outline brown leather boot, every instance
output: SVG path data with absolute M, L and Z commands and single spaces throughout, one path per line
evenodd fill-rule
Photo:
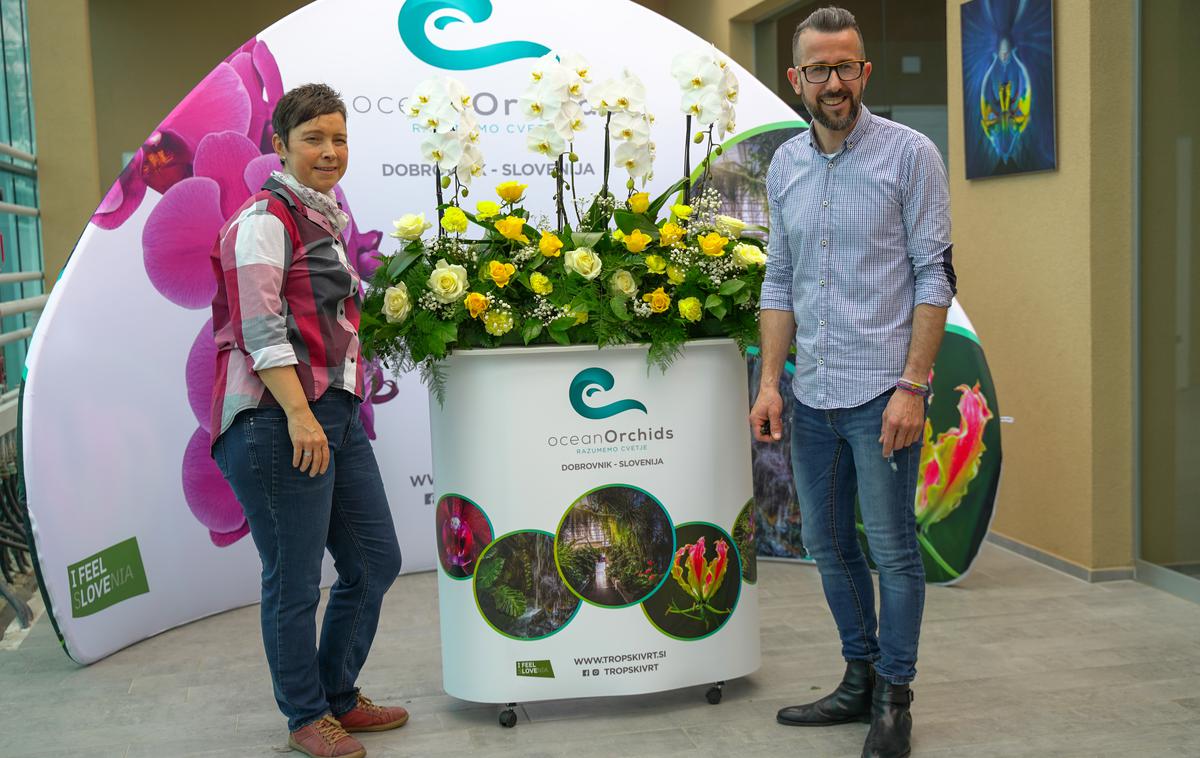
M 812 703 L 783 708 L 777 714 L 777 722 L 792 726 L 824 726 L 838 724 L 869 721 L 871 716 L 873 666 L 867 661 L 852 660 L 848 662 L 842 681 L 832 693 Z

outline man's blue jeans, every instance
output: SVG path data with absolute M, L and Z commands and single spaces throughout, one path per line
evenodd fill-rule
M 327 438 L 331 462 L 325 474 L 312 478 L 292 466 L 293 449 L 282 409 L 264 408 L 241 412 L 214 445 L 214 458 L 241 503 L 262 561 L 261 628 L 277 702 L 292 732 L 330 713 L 341 715 L 357 705 L 356 678 L 369 652 L 377 627 L 383 597 L 399 572 L 402 558 L 374 453 L 359 418 L 359 400 L 346 391 L 332 390 L 310 405 Z M 326 548 L 333 557 L 338 578 L 331 587 L 318 647 L 316 621 L 322 560 Z
M 914 502 L 921 447 L 920 441 L 893 453 L 896 472 L 882 455 L 881 434 L 883 412 L 892 394 L 892 390 L 862 405 L 850 409 L 817 410 L 795 402 L 791 445 L 792 465 L 801 512 L 803 544 L 816 562 L 828 604 L 838 628 L 844 659 L 872 661 L 883 680 L 897 684 L 910 683 L 914 678 L 925 591 L 924 570 L 916 535 Z M 857 494 L 871 554 L 879 572 L 880 609 L 877 623 L 874 590 L 869 567 L 858 540 L 854 518 Z

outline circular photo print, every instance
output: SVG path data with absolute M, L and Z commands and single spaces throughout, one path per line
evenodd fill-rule
M 556 569 L 554 558 L 554 536 L 548 532 L 534 531 L 520 531 L 504 535 L 489 545 L 480 557 L 474 576 L 473 588 L 478 608 L 491 627 L 503 635 L 516 639 L 531 640 L 546 637 L 560 630 L 570 621 L 580 606 L 580 600 L 567 589 Z
M 739 554 L 742 560 L 742 579 L 748 583 L 755 584 L 757 580 L 757 532 L 756 503 L 752 497 L 745 505 L 735 521 L 732 536 L 737 545 Z
M 703 522 L 693 522 L 676 527 L 676 540 L 678 545 L 671 568 L 671 577 L 662 588 L 643 603 L 643 609 L 650 622 L 661 632 L 676 639 L 695 640 L 709 636 L 722 627 L 734 612 L 741 590 L 740 574 L 742 570 L 737 548 L 731 536 L 715 525 Z
M 637 604 L 649 596 L 665 581 L 674 550 L 674 530 L 668 515 L 659 501 L 647 492 L 627 485 L 610 485 L 590 491 L 573 503 L 562 519 L 555 542 L 555 555 L 560 573 L 570 590 L 585 601 L 601 607 L 618 608 Z
M 458 579 L 470 578 L 475 570 L 478 558 L 493 538 L 492 527 L 486 515 L 478 505 L 461 495 L 449 494 L 440 498 L 435 514 L 435 524 L 438 554 L 441 567 L 450 577 Z

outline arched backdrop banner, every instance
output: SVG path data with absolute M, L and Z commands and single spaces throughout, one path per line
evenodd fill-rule
M 391 221 L 406 212 L 434 213 L 434 178 L 419 156 L 420 137 L 400 110 L 416 83 L 432 75 L 454 75 L 466 84 L 479 114 L 488 169 L 466 203 L 491 198 L 493 185 L 512 178 L 529 183 L 530 208 L 552 216 L 550 165 L 524 148 L 528 123 L 515 105 L 535 58 L 547 52 L 578 52 L 591 62 L 594 82 L 618 76 L 627 64 L 646 84 L 658 154 L 651 190 L 663 190 L 681 174 L 684 142 L 679 89 L 668 72 L 673 55 L 709 44 L 639 5 L 619 0 L 319 0 L 271 26 L 216 66 L 148 138 L 98 208 L 54 289 L 31 345 L 22 410 L 24 470 L 33 536 L 48 606 L 69 656 L 86 664 L 146 637 L 197 618 L 258 601 L 260 564 L 237 504 L 208 454 L 208 411 L 213 355 L 209 306 L 215 287 L 208 256 L 220 226 L 278 164 L 269 147 L 269 119 L 275 103 L 286 89 L 311 81 L 326 81 L 341 92 L 349 108 L 350 168 L 339 188 L 353 221 L 347 240 L 361 270 L 368 274 L 376 251 L 392 252 Z M 364 416 L 370 427 L 409 572 L 435 566 L 428 408 L 425 390 L 413 374 L 397 379 L 376 368 Z M 741 85 L 737 123 L 744 133 L 795 119 L 791 108 L 733 63 Z M 581 196 L 598 191 L 602 166 L 602 122 L 595 116 L 578 143 L 577 191 Z

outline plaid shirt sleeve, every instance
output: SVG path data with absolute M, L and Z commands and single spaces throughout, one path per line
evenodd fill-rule
M 780 200 L 782 179 L 780 165 L 785 158 L 782 148 L 772 160 L 766 178 L 769 212 L 768 255 L 764 280 L 760 297 L 760 310 L 779 310 L 794 312 L 792 289 L 793 268 L 791 251 L 782 219 L 782 209 Z
M 952 264 L 952 249 L 948 183 L 941 157 L 933 143 L 919 134 L 919 138 L 910 143 L 906 164 L 908 176 L 904 184 L 903 215 L 908 241 L 908 253 L 913 267 L 915 283 L 915 304 L 928 304 L 940 307 L 949 307 L 956 292 L 956 279 Z
M 295 364 L 299 362 L 287 335 L 286 302 L 282 295 L 287 260 L 292 254 L 290 239 L 282 220 L 268 209 L 268 201 L 264 200 L 245 209 L 221 241 L 221 262 L 229 303 L 231 332 L 237 347 L 250 357 L 254 371 Z

